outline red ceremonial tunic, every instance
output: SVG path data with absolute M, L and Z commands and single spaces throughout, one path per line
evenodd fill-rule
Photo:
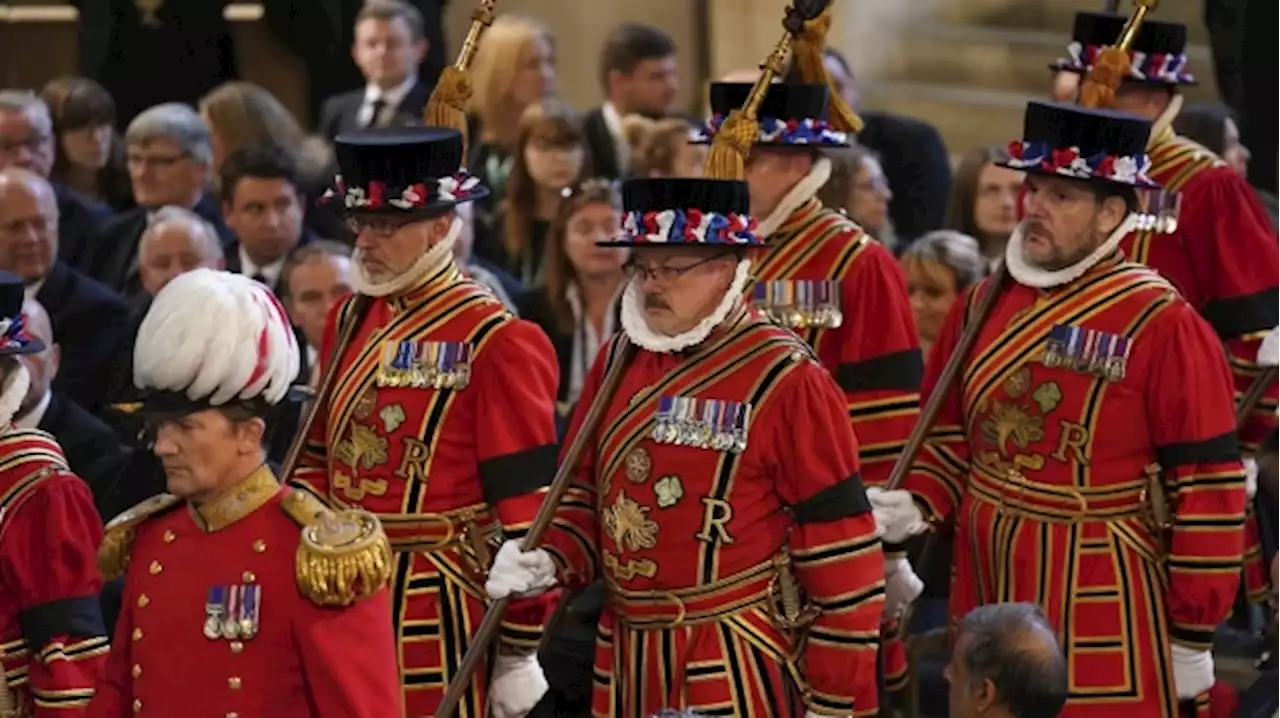
M 1149 176 L 1180 197 L 1176 231 L 1169 235 L 1148 231 L 1131 233 L 1120 246 L 1131 260 L 1151 266 L 1170 280 L 1211 325 L 1225 345 L 1234 377 L 1237 401 L 1261 371 L 1255 360 L 1263 336 L 1280 323 L 1280 275 L 1280 243 L 1270 218 L 1247 182 L 1210 151 L 1166 128 L 1153 137 L 1148 149 L 1153 163 Z M 1255 454 L 1261 441 L 1276 428 L 1277 386 L 1273 383 L 1240 429 L 1241 448 L 1245 455 Z M 1249 599 L 1257 604 L 1267 600 L 1269 572 L 1262 558 L 1258 522 L 1251 520 L 1246 524 L 1245 583 Z
M 847 217 L 811 199 L 796 210 L 768 239 L 770 250 L 755 266 L 754 303 L 761 309 L 805 339 L 845 393 L 849 418 L 856 433 L 863 480 L 874 487 L 885 484 L 919 415 L 919 388 L 923 370 L 918 336 L 901 268 L 893 256 Z M 907 654 L 899 636 L 900 625 L 885 626 L 885 684 L 892 691 L 903 687 L 907 676 Z M 839 327 L 822 327 L 824 305 L 831 305 L 840 315 Z M 835 292 L 824 289 L 833 284 L 838 285 Z
M 753 312 L 729 323 L 698 347 L 675 355 L 641 351 L 629 366 L 577 468 L 575 486 L 562 505 L 546 545 L 569 582 L 586 582 L 602 571 L 609 596 L 598 631 L 593 702 L 594 716 L 647 716 L 669 706 L 718 715 L 773 717 L 805 706 L 827 715 L 875 715 L 877 711 L 876 649 L 883 602 L 883 556 L 858 472 L 857 444 L 838 388 L 797 337 Z M 781 606 L 778 563 L 789 561 L 816 617 L 803 644 L 776 620 Z M 625 337 L 621 335 L 595 361 L 569 432 L 571 442 Z
M 345 607 L 320 606 L 301 593 L 295 573 L 303 524 L 324 508 L 307 493 L 281 486 L 264 466 L 227 494 L 197 509 L 166 493 L 143 503 L 112 522 L 106 546 L 117 546 L 128 562 L 124 595 L 105 678 L 87 713 L 93 718 L 156 717 L 383 718 L 401 716 L 401 700 L 391 631 L 389 597 L 385 589 Z M 240 616 L 254 621 L 254 635 L 210 633 L 210 614 L 221 607 L 223 617 Z
M 97 548 L 103 537 L 102 524 L 88 486 L 71 472 L 57 442 L 43 431 L 12 429 L 0 434 L 0 675 L 5 676 L 0 691 L 8 691 L 8 700 L 0 695 L 0 708 L 8 702 L 17 715 L 38 718 L 75 718 L 82 716 L 99 680 L 109 648 L 98 603 L 102 580 L 96 565 Z
M 391 599 L 408 716 L 431 715 L 453 677 L 487 606 L 484 581 L 498 537 L 520 538 L 535 516 L 556 466 L 554 413 L 559 370 L 550 342 L 537 326 L 514 317 L 489 291 L 462 276 L 449 264 L 401 296 L 375 299 L 341 358 L 333 392 L 318 416 L 293 479 L 336 507 L 357 506 L 380 517 L 397 557 Z M 537 599 L 516 600 L 504 623 L 503 641 L 518 648 L 536 648 L 553 594 Z M 483 669 L 458 707 L 461 718 L 485 718 Z M 320 357 L 329 357 L 353 301 L 341 303 L 328 325 Z M 452 386 L 412 385 L 415 364 L 424 380 L 431 369 L 451 377 Z
M 1234 426 L 1231 379 L 1214 332 L 1162 277 L 1142 266 L 1124 262 L 1117 252 L 1071 283 L 1044 291 L 1009 282 L 982 328 L 956 387 L 950 392 L 906 485 L 931 521 L 956 520 L 951 611 L 955 621 L 980 604 L 1021 601 L 1038 603 L 1058 632 L 1067 659 L 1070 697 L 1063 716 L 1097 718 L 1176 718 L 1170 642 L 1207 650 L 1216 626 L 1230 611 L 1239 582 L 1245 495 Z M 986 280 L 951 311 L 928 366 L 924 389 L 931 391 Z M 1173 515 L 1170 526 L 1153 525 L 1151 476 L 1162 482 Z M 1106 375 L 1107 357 L 1115 358 L 1110 379 Z

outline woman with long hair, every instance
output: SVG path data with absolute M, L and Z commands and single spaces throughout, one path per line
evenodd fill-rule
M 977 240 L 984 257 L 992 263 L 1002 257 L 1007 241 L 1018 221 L 1017 205 L 1023 177 L 1022 173 L 995 165 L 1005 156 L 1005 149 L 994 147 L 983 147 L 971 151 L 962 158 L 955 172 L 944 225 L 948 228 L 970 236 Z
M 898 242 L 889 213 L 889 204 L 893 196 L 878 156 L 873 150 L 861 145 L 855 145 L 847 149 L 826 152 L 832 163 L 832 173 L 828 181 L 818 192 L 818 197 L 824 205 L 843 212 L 875 239 L 891 251 L 896 252 Z
M 128 210 L 134 205 L 122 141 L 116 127 L 116 104 L 107 90 L 91 79 L 73 76 L 54 79 L 45 85 L 40 94 L 49 109 L 56 143 L 56 155 L 50 179 L 100 201 L 118 210 Z
M 630 153 L 630 168 L 632 177 L 651 178 L 674 177 L 697 178 L 701 176 L 707 150 L 705 146 L 692 144 L 688 141 L 692 126 L 686 119 L 675 117 L 656 120 L 638 115 L 628 115 L 622 119 L 622 131 Z

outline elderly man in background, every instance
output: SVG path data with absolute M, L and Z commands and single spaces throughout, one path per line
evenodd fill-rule
M 212 156 L 210 131 L 194 109 L 182 104 L 167 103 L 147 109 L 131 122 L 125 134 L 128 168 L 138 208 L 119 217 L 107 226 L 87 250 L 79 265 L 82 270 L 128 298 L 135 296 L 141 291 L 138 250 L 141 236 L 148 224 L 150 214 L 160 207 L 174 205 L 190 209 L 214 225 L 224 246 L 233 240 L 223 221 L 216 202 L 206 191 L 210 181 Z
M 44 345 L 42 350 L 19 357 L 30 375 L 30 385 L 13 420 L 15 426 L 22 429 L 39 429 L 53 436 L 61 446 L 72 471 L 89 485 L 99 512 L 105 518 L 110 518 L 115 480 L 127 455 L 111 427 L 52 386 L 59 373 L 61 353 L 48 313 L 38 301 L 28 298 L 22 308 L 27 318 L 27 331 Z
M 281 270 L 280 281 L 284 303 L 293 324 L 301 336 L 302 351 L 299 381 L 313 387 L 319 382 L 319 372 L 315 371 L 319 363 L 319 353 L 328 315 L 334 306 L 353 291 L 353 285 L 350 247 L 332 240 L 319 240 L 293 251 Z
M 179 275 L 198 268 L 223 269 L 226 265 L 220 237 L 214 225 L 196 212 L 179 206 L 169 205 L 150 214 L 138 244 L 138 274 L 144 294 L 138 298 L 137 304 L 147 304 L 166 285 Z M 138 316 L 145 313 L 145 305 Z
M 50 175 L 56 155 L 55 137 L 49 108 L 39 96 L 27 90 L 0 90 L 0 169 L 15 167 L 26 169 L 46 178 Z M 61 221 L 58 228 L 60 258 L 74 265 L 86 245 L 114 215 L 111 208 L 85 195 L 58 183 L 52 184 Z
M 0 268 L 20 276 L 25 284 L 27 298 L 35 298 L 48 310 L 54 332 L 65 340 L 60 351 L 63 371 L 55 382 L 55 389 L 90 410 L 103 401 L 105 371 L 127 331 L 127 311 L 122 301 L 107 288 L 78 272 L 58 258 L 58 229 L 60 220 L 55 192 L 46 179 L 33 172 L 15 167 L 0 171 Z
M 1026 603 L 1002 603 L 978 607 L 961 619 L 950 662 L 944 672 L 950 684 L 949 715 L 953 718 L 1052 718 L 1060 713 L 1067 699 L 1067 667 L 1053 630 L 1038 606 Z

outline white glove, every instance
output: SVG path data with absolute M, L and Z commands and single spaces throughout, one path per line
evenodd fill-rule
M 904 556 L 885 560 L 885 578 L 886 594 L 884 608 L 884 616 L 886 620 L 896 619 L 923 592 L 924 584 L 914 571 L 908 560 Z
M 1174 673 L 1176 693 L 1180 700 L 1189 700 L 1209 690 L 1215 683 L 1214 661 L 1210 651 L 1193 649 L 1173 643 L 1171 650 Z
M 901 490 L 884 490 L 877 487 L 868 487 L 866 494 L 872 506 L 878 532 L 884 541 L 891 543 L 901 543 L 910 537 L 925 532 L 929 527 L 921 512 L 914 502 L 909 492 Z
M 1243 461 L 1245 472 L 1245 485 L 1247 497 L 1251 500 L 1255 498 L 1258 487 L 1257 485 L 1258 467 L 1255 458 L 1245 458 Z
M 490 598 L 496 600 L 510 596 L 525 597 L 537 596 L 557 584 L 555 564 L 548 553 L 541 548 L 528 552 L 521 552 L 519 541 L 507 540 L 501 546 L 490 569 L 485 586 L 486 591 Z
M 548 689 L 548 684 L 537 658 L 536 654 L 522 655 L 499 655 L 495 657 L 494 669 L 488 692 L 488 704 L 492 718 L 521 718 L 529 713 L 541 699 Z
M 1271 330 L 1263 339 L 1259 348 L 1256 360 L 1259 365 L 1264 366 L 1275 366 L 1280 365 L 1280 327 L 1276 327 Z

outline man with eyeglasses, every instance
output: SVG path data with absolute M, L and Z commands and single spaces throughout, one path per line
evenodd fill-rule
M 516 318 L 488 290 L 464 276 L 452 250 L 463 227 L 455 207 L 487 195 L 487 189 L 461 169 L 464 141 L 457 130 L 421 127 L 359 130 L 339 135 L 335 144 L 341 174 L 326 199 L 342 208 L 356 237 L 351 280 L 360 296 L 343 300 L 330 314 L 319 354 L 322 373 L 332 357 L 337 362 L 330 392 L 320 396 L 317 417 L 292 480 L 336 507 L 360 507 L 381 517 L 395 553 L 392 590 L 406 716 L 433 714 L 486 609 L 482 586 L 498 538 L 520 538 L 534 517 L 556 466 L 554 415 L 558 365 L 550 342 L 537 326 Z M 519 601 L 507 618 L 498 652 L 460 704 L 460 717 L 485 718 L 486 705 L 499 718 L 525 715 L 547 689 L 535 652 L 553 595 Z M 352 322 L 351 341 L 336 346 Z
M 883 554 L 862 482 L 858 446 L 841 390 L 804 341 L 749 306 L 742 294 L 753 270 L 749 252 L 765 246 L 748 211 L 748 188 L 744 182 L 715 179 L 638 179 L 623 184 L 623 233 L 600 246 L 629 247 L 633 253 L 621 302 L 622 333 L 596 357 L 565 441 L 593 430 L 543 547 L 525 553 L 511 540 L 500 548 L 486 587 L 491 598 L 536 595 L 560 582 L 575 586 L 602 574 L 607 594 L 596 640 L 592 715 L 645 716 L 669 708 L 739 716 L 864 716 L 877 714 L 877 636 L 884 602 Z M 597 401 L 604 402 L 600 424 L 584 430 L 585 417 Z M 612 396 L 600 396 L 606 375 L 623 372 Z

